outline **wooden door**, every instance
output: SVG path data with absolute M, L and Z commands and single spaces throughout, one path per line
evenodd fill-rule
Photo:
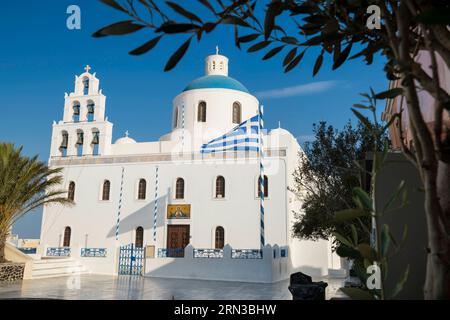
M 168 225 L 167 247 L 168 251 L 166 256 L 173 257 L 184 257 L 184 248 L 189 244 L 190 232 L 190 225 Z

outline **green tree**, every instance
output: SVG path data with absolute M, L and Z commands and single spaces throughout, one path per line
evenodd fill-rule
M 299 153 L 299 164 L 294 173 L 295 187 L 293 191 L 303 201 L 302 212 L 296 213 L 297 219 L 293 227 L 294 235 L 300 238 L 314 240 L 331 238 L 333 231 L 346 236 L 350 236 L 352 231 L 350 226 L 352 223 L 346 221 L 336 222 L 335 212 L 346 209 L 353 203 L 353 189 L 361 185 L 361 173 L 355 163 L 364 160 L 368 152 L 374 152 L 374 137 L 361 122 L 354 128 L 350 121 L 342 130 L 338 130 L 324 122 L 312 125 L 315 138 L 312 142 L 305 142 L 304 153 Z M 357 230 L 360 239 L 368 242 L 369 240 L 366 230 L 370 228 L 370 218 L 361 216 Z M 388 135 L 384 134 L 379 134 L 377 144 L 379 151 Z M 335 246 L 339 246 L 339 242 L 335 242 Z M 376 128 L 381 132 L 382 128 Z
M 370 65 L 375 55 L 380 54 L 385 58 L 385 69 L 387 80 L 399 80 L 400 87 L 378 94 L 377 99 L 393 98 L 403 94 L 408 105 L 408 120 L 411 125 L 413 144 L 409 146 L 402 145 L 403 152 L 417 168 L 423 183 L 425 195 L 424 209 L 427 221 L 428 241 L 427 271 L 424 291 L 426 299 L 442 299 L 450 297 L 450 180 L 450 152 L 449 133 L 442 123 L 443 114 L 450 111 L 450 94 L 441 86 L 436 55 L 440 56 L 450 69 L 450 4 L 448 0 L 278 0 L 266 1 L 244 0 L 198 0 L 199 10 L 186 9 L 183 4 L 167 1 L 162 5 L 158 5 L 152 0 L 127 1 L 101 0 L 106 4 L 126 14 L 129 19 L 104 27 L 93 34 L 97 37 L 128 34 L 143 29 L 148 29 L 156 32 L 156 37 L 130 52 L 130 54 L 142 54 L 154 48 L 162 38 L 176 34 L 186 36 L 182 44 L 169 58 L 164 70 L 171 70 L 186 53 L 193 39 L 201 40 L 204 34 L 210 33 L 219 25 L 232 25 L 236 46 L 249 43 L 248 52 L 267 51 L 262 59 L 270 59 L 284 51 L 283 68 L 287 72 L 298 66 L 307 52 L 317 55 L 313 70 L 314 76 L 320 69 L 325 57 L 331 57 L 333 71 L 351 59 L 362 58 Z M 435 99 L 435 120 L 431 131 L 422 116 L 418 91 L 425 91 Z M 372 5 L 376 5 L 381 15 L 380 28 L 369 28 L 367 22 L 374 17 L 366 10 Z M 419 52 L 427 52 L 431 58 L 431 73 L 427 72 L 426 67 L 415 61 Z M 200 17 L 199 12 L 207 12 L 204 16 Z
M 0 263 L 5 262 L 5 250 L 6 240 L 12 227 L 16 221 L 31 211 L 43 205 L 55 203 L 62 204 L 68 204 L 72 202 L 67 199 L 65 191 L 56 190 L 62 180 L 61 169 L 50 169 L 42 162 L 37 159 L 37 156 L 31 157 L 27 157 L 22 154 L 22 147 L 16 148 L 13 144 L 5 143 L 0 143 Z

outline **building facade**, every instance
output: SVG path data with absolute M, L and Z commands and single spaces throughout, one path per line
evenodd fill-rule
M 70 207 L 54 205 L 44 207 L 39 253 L 43 256 L 70 256 L 80 260 L 91 272 L 102 274 L 118 274 L 123 266 L 128 268 L 130 261 L 125 261 L 128 249 L 143 253 L 137 257 L 143 261 L 139 273 L 147 275 L 203 278 L 192 271 L 177 273 L 167 266 L 167 261 L 182 265 L 187 258 L 223 258 L 228 251 L 239 263 L 235 268 L 242 268 L 243 259 L 264 259 L 261 237 L 269 248 L 276 248 L 273 257 L 283 259 L 283 279 L 290 271 L 298 269 L 322 275 L 327 274 L 329 269 L 340 269 L 339 259 L 331 254 L 329 242 L 301 241 L 292 237 L 291 228 L 295 218 L 293 211 L 300 211 L 301 203 L 289 189 L 293 184 L 292 174 L 298 162 L 298 153 L 302 151 L 295 138 L 286 130 L 279 128 L 263 132 L 264 200 L 264 229 L 261 228 L 260 173 L 260 158 L 258 152 L 237 150 L 207 153 L 200 153 L 202 145 L 228 132 L 246 120 L 258 114 L 259 102 L 240 82 L 228 76 L 228 59 L 217 52 L 205 59 L 205 75 L 193 81 L 174 98 L 170 132 L 153 142 L 137 142 L 127 134 L 113 143 L 112 138 L 113 124 L 106 118 L 106 101 L 95 73 L 87 66 L 84 73 L 75 77 L 75 90 L 65 96 L 63 120 L 53 124 L 49 166 L 63 168 L 64 183 L 68 196 L 75 204 Z M 227 272 L 234 267 L 224 263 L 225 277 L 219 276 L 211 278 L 246 280 Z M 215 270 L 220 269 L 220 260 L 214 260 L 214 266 Z M 189 249 L 194 256 L 184 256 Z

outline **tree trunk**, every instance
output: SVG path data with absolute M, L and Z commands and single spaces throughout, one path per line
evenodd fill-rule
M 0 263 L 2 263 L 6 262 L 5 254 L 6 238 L 6 233 L 0 232 Z
M 445 222 L 437 214 L 440 210 L 445 218 L 448 214 L 449 207 L 444 205 L 448 203 L 449 195 L 449 165 L 439 161 L 436 179 L 434 179 L 433 174 L 425 171 L 424 179 L 425 193 L 425 208 L 427 217 L 428 235 L 428 245 L 427 268 L 426 281 L 424 290 L 425 298 L 428 300 L 449 299 L 450 279 L 450 275 L 448 267 L 450 249 L 448 236 L 446 231 Z
M 437 299 L 450 299 L 450 237 L 449 232 L 450 226 L 449 222 L 450 218 L 450 164 L 442 161 L 438 161 L 437 180 L 437 192 L 443 215 L 444 230 L 445 230 L 439 241 L 439 251 L 440 255 L 433 259 L 429 254 L 429 258 L 431 262 L 431 266 L 437 276 L 434 280 L 437 282 L 434 287 L 433 291 L 440 294 L 432 298 Z

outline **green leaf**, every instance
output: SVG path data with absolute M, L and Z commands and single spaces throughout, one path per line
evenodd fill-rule
M 135 24 L 134 21 L 130 20 L 125 20 L 127 21 L 123 21 L 112 24 L 102 28 L 94 33 L 92 36 L 95 37 L 101 37 L 113 35 L 122 35 L 132 33 L 141 29 L 145 27 L 144 25 L 139 24 Z
M 187 50 L 188 49 L 192 38 L 190 38 L 180 46 L 169 59 L 165 66 L 164 71 L 168 71 L 174 68 L 185 54 Z
M 364 125 L 371 131 L 373 130 L 372 125 L 368 119 L 368 118 L 363 115 L 357 110 L 353 108 L 351 108 L 352 111 L 362 124 Z
M 340 245 L 336 250 L 336 254 L 341 257 L 343 258 L 356 259 L 361 259 L 361 255 L 359 251 L 344 245 Z
M 285 36 L 280 39 L 282 41 L 293 45 L 297 45 L 298 44 L 298 40 L 294 37 L 289 36 Z
M 403 289 L 404 285 L 406 282 L 409 276 L 409 271 L 410 265 L 408 264 L 406 269 L 398 283 L 396 285 L 393 291 L 390 296 L 391 299 L 397 296 Z
M 403 179 L 399 184 L 394 192 L 386 203 L 383 209 L 383 212 L 391 208 L 395 201 L 398 199 L 399 195 L 403 193 L 403 190 L 405 190 L 405 182 Z
M 305 52 L 306 51 L 302 51 L 299 55 L 292 60 L 286 67 L 284 71 L 286 73 L 293 69 L 295 67 L 296 67 L 303 57 Z
M 449 25 L 450 23 L 450 10 L 449 8 L 437 7 L 433 7 L 435 8 L 430 8 L 425 10 L 415 17 L 415 21 L 421 22 L 425 24 L 438 24 Z
M 361 217 L 366 216 L 370 215 L 369 214 L 367 211 L 360 209 L 343 209 L 345 210 L 341 210 L 335 213 L 335 220 L 338 221 L 344 221 Z
M 255 52 L 264 48 L 268 46 L 271 42 L 269 41 L 262 41 L 253 45 L 247 49 L 247 52 Z
M 354 224 L 351 224 L 351 233 L 353 242 L 356 247 L 358 244 L 358 236 L 356 228 Z
M 101 2 L 117 10 L 127 13 L 127 10 L 120 5 L 114 0 L 101 0 Z
M 372 110 L 372 107 L 367 106 L 360 104 L 353 104 L 353 107 L 356 108 L 363 109 Z
M 332 67 L 332 70 L 334 70 L 341 66 L 344 63 L 348 56 L 351 51 L 352 45 L 352 43 L 350 43 L 344 50 L 340 52 L 340 53 L 335 60 Z
M 375 96 L 376 99 L 390 99 L 394 98 L 399 95 L 402 95 L 403 91 L 403 89 L 401 88 L 394 88 L 377 94 Z
M 274 56 L 280 52 L 285 47 L 284 45 L 282 46 L 276 47 L 272 49 L 264 55 L 262 59 L 265 60 L 272 58 Z
M 292 60 L 295 57 L 297 52 L 297 48 L 295 47 L 289 51 L 285 57 L 283 61 L 283 67 L 287 66 Z
M 269 38 L 275 25 L 275 18 L 282 12 L 282 8 L 279 3 L 274 3 L 268 4 L 268 8 L 265 15 L 264 24 L 264 35 L 266 40 Z
M 159 28 L 154 31 L 157 32 L 163 32 L 167 34 L 171 34 L 184 33 L 191 31 L 191 30 L 200 29 L 200 26 L 195 24 L 189 23 L 179 23 L 167 22 L 162 24 Z
M 382 257 L 386 257 L 389 249 L 390 243 L 390 235 L 389 226 L 385 224 L 384 224 L 381 231 L 381 242 L 381 255 Z
M 129 52 L 129 54 L 134 55 L 140 55 L 145 53 L 149 51 L 154 48 L 162 37 L 162 35 L 157 37 L 156 37 L 137 48 Z
M 340 234 L 336 232 L 333 232 L 332 234 L 339 242 L 348 247 L 353 248 L 353 244 L 347 238 Z
M 372 212 L 373 209 L 372 204 L 372 200 L 368 194 L 361 188 L 359 187 L 355 187 L 353 190 L 353 192 L 356 197 L 367 211 Z
M 321 54 L 318 56 L 314 65 L 313 72 L 313 76 L 315 76 L 318 72 L 319 71 L 323 61 L 324 51 L 322 50 Z
M 366 243 L 362 243 L 357 246 L 357 249 L 360 253 L 362 257 L 366 259 L 372 263 L 376 258 L 376 254 L 372 247 L 368 244 Z
M 237 25 L 249 28 L 250 27 L 251 27 L 246 21 L 239 17 L 235 16 L 228 15 L 219 22 L 222 24 L 228 24 Z
M 256 34 L 251 34 L 239 37 L 238 39 L 240 43 L 243 43 L 250 42 L 258 38 L 261 35 L 254 33 Z
M 340 288 L 341 291 L 345 294 L 351 298 L 355 300 L 375 300 L 375 298 L 369 291 L 360 289 L 358 288 Z
M 191 12 L 185 9 L 179 5 L 175 3 L 170 1 L 166 1 L 167 5 L 168 5 L 175 11 L 185 17 L 191 20 L 194 20 L 200 23 L 203 23 L 201 19 L 198 16 Z

